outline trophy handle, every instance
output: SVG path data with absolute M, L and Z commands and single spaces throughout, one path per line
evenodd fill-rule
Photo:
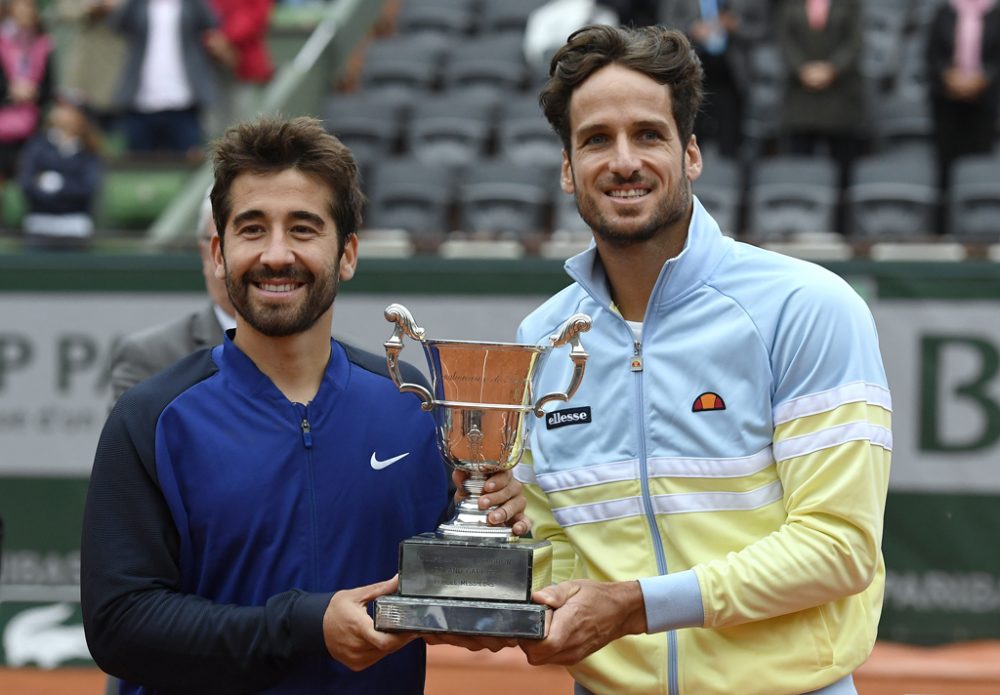
M 386 320 L 395 324 L 393 332 L 389 339 L 384 343 L 388 370 L 393 381 L 401 392 L 413 392 L 422 400 L 421 408 L 426 411 L 433 409 L 433 396 L 427 388 L 419 384 L 404 382 L 399 367 L 399 355 L 403 348 L 403 336 L 406 335 L 415 340 L 423 342 L 425 332 L 423 328 L 416 325 L 415 321 L 408 309 L 397 302 L 388 306 L 384 312 Z
M 571 345 L 570 357 L 574 364 L 574 368 L 570 383 L 566 391 L 562 393 L 550 393 L 540 398 L 533 407 L 534 414 L 538 417 L 544 417 L 543 407 L 546 403 L 557 400 L 566 401 L 572 397 L 579 387 L 583 377 L 588 356 L 579 339 L 579 334 L 591 330 L 591 317 L 582 313 L 577 313 L 565 321 L 556 334 L 550 336 L 549 341 L 552 348 L 558 347 L 568 343 Z

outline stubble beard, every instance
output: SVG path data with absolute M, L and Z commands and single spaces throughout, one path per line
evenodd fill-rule
M 290 269 L 277 271 L 264 268 L 253 269 L 239 278 L 232 277 L 227 265 L 225 281 L 228 294 L 235 310 L 254 330 L 268 337 L 285 337 L 302 333 L 310 329 L 333 304 L 339 288 L 339 270 L 340 258 L 338 257 L 323 278 L 319 279 L 309 270 L 301 266 L 294 266 Z M 272 305 L 251 299 L 250 289 L 253 284 L 270 279 L 280 279 L 303 283 L 307 294 L 297 306 Z
M 686 168 L 682 160 L 681 169 L 681 178 L 660 204 L 647 224 L 636 229 L 626 229 L 627 224 L 613 223 L 602 214 L 594 196 L 577 194 L 575 198 L 578 212 L 597 238 L 612 246 L 623 248 L 643 244 L 653 239 L 682 220 L 691 206 L 691 188 L 686 176 Z M 616 182 L 622 184 L 639 182 L 637 175 L 634 180 L 626 181 L 622 179 Z

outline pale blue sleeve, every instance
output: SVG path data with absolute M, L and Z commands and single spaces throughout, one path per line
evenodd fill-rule
M 656 633 L 684 627 L 702 627 L 704 623 L 704 611 L 700 588 L 695 571 L 685 570 L 676 573 L 639 579 L 644 601 L 647 624 L 647 633 Z

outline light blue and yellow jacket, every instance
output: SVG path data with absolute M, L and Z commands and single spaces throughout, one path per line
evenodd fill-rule
M 566 270 L 575 282 L 524 319 L 517 341 L 542 344 L 572 313 L 588 313 L 594 328 L 580 337 L 590 356 L 581 388 L 570 402 L 547 407 L 549 415 L 530 424 L 529 453 L 515 471 L 526 487 L 534 536 L 551 540 L 555 549 L 554 581 L 583 576 L 604 581 L 640 579 L 650 634 L 621 638 L 570 669 L 578 682 L 595 693 L 797 694 L 827 686 L 847 676 L 867 658 L 875 640 L 884 587 L 884 565 L 880 547 L 891 454 L 891 402 L 872 317 L 864 301 L 842 279 L 820 267 L 728 239 L 696 199 L 684 252 L 665 263 L 650 298 L 639 341 L 613 304 L 595 247 L 567 261 Z M 562 347 L 545 358 L 536 385 L 536 394 L 565 390 L 573 366 Z

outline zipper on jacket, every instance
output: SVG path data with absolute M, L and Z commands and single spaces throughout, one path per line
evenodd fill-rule
M 307 418 L 303 417 L 300 423 L 300 429 L 301 429 L 304 446 L 308 449 L 312 449 L 312 439 L 311 426 Z
M 299 416 L 299 425 L 304 446 L 306 450 L 305 458 L 306 491 L 308 502 L 309 516 L 312 527 L 311 537 L 313 586 L 319 586 L 321 575 L 319 557 L 319 527 L 316 496 L 316 480 L 314 466 L 314 462 L 311 451 L 312 447 L 312 435 L 308 412 L 308 406 L 296 403 L 294 405 Z
M 653 543 L 658 573 L 665 576 L 668 570 L 663 545 L 652 504 L 649 482 L 647 452 L 645 440 L 645 413 L 642 380 L 642 366 L 641 341 L 635 341 L 635 353 L 632 360 L 636 393 L 638 419 L 640 478 L 643 508 Z M 679 695 L 679 686 L 677 676 L 677 639 L 675 630 L 669 630 L 666 636 L 668 644 L 668 695 Z
M 633 372 L 641 372 L 643 368 L 643 361 L 641 352 L 642 344 L 640 340 L 634 340 L 634 352 L 630 362 L 630 370 Z

